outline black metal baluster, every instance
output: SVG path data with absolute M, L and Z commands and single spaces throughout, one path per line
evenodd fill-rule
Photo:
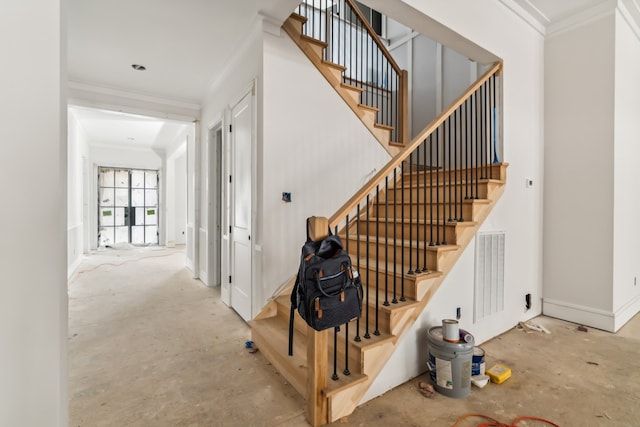
M 398 249 L 397 242 L 397 234 L 395 231 L 397 227 L 397 219 L 398 215 L 394 214 L 393 226 L 394 232 L 393 243 L 394 241 L 393 262 L 393 294 L 392 303 L 396 304 L 398 303 L 397 296 L 397 253 Z M 394 170 L 394 177 L 393 181 L 394 185 L 394 212 L 397 212 L 398 187 L 397 172 L 397 166 Z M 405 212 L 403 211 L 404 207 L 401 205 L 401 216 Z M 402 188 L 399 189 L 402 191 Z
M 469 200 L 469 187 L 470 183 L 469 172 L 470 143 L 469 138 L 469 130 L 470 126 L 469 119 L 470 118 L 469 111 L 469 103 L 470 97 L 465 100 L 464 107 L 465 114 L 464 119 L 465 126 L 464 127 L 464 135 L 465 159 L 464 163 L 465 171 L 465 200 Z
M 349 369 L 349 323 L 345 323 L 345 368 L 342 373 L 348 377 L 351 373 Z
M 480 128 L 481 134 L 480 157 L 481 179 L 486 179 L 485 158 L 486 160 L 486 87 L 485 83 L 480 87 L 481 93 L 481 121 Z
M 452 123 L 453 121 L 450 115 L 446 120 L 448 129 L 446 147 L 447 156 L 447 160 L 446 164 L 448 168 L 447 174 L 448 178 L 446 190 L 448 200 L 448 217 L 447 222 L 453 221 L 452 210 L 452 197 L 451 193 L 452 187 L 452 179 L 451 175 L 452 169 L 451 165 L 452 159 L 451 151 L 452 149 Z M 446 233 L 446 224 L 444 230 L 445 235 Z
M 479 125 L 479 114 L 478 110 L 479 104 L 479 88 L 474 94 L 475 99 L 474 106 L 474 115 L 475 139 L 474 143 L 475 149 L 475 159 L 474 163 L 475 177 L 475 190 L 474 199 L 479 199 L 479 146 L 480 142 Z
M 464 221 L 463 214 L 463 182 L 462 169 L 463 159 L 462 161 L 463 153 L 463 137 L 462 104 L 456 111 L 458 117 L 456 131 L 457 135 L 458 147 L 458 155 L 456 163 L 458 174 L 456 182 L 460 181 L 456 188 L 459 188 L 459 197 L 456 198 L 456 202 L 458 206 L 459 213 L 458 217 L 458 221 L 460 222 Z
M 442 123 L 436 130 L 436 160 L 437 164 L 436 183 L 436 244 L 440 245 L 441 242 L 440 237 L 440 172 L 440 153 L 439 155 L 440 147 L 440 127 L 442 126 L 444 132 L 444 126 Z M 443 217 L 444 215 L 444 203 L 442 207 Z
M 389 259 L 388 255 L 389 239 L 389 220 L 388 209 L 389 205 L 388 200 L 389 195 L 388 174 L 385 178 L 385 236 L 387 236 L 385 240 L 385 299 L 383 305 L 388 307 L 390 304 L 388 298 L 388 289 L 389 267 Z M 394 216 L 396 214 L 394 211 Z
M 401 225 L 402 223 L 401 232 L 401 263 L 403 272 L 400 279 L 401 281 L 401 294 L 400 301 L 404 301 L 404 282 L 405 274 L 404 276 L 405 256 L 405 240 L 404 225 L 405 219 L 404 212 L 405 202 L 404 193 L 405 193 L 404 189 L 405 187 L 404 182 L 406 174 L 404 170 L 405 162 L 401 162 L 401 171 L 402 189 L 401 198 L 402 214 Z
M 359 273 L 362 281 L 362 277 L 360 265 L 360 248 L 361 244 L 360 239 L 360 205 L 358 202 L 356 209 L 356 260 L 358 273 Z M 356 320 L 356 335 L 353 341 L 359 342 L 361 341 L 360 334 L 360 316 Z M 366 282 L 362 284 L 366 287 Z
M 375 326 L 374 335 L 380 335 L 379 328 L 379 248 L 381 239 L 380 238 L 379 208 L 379 200 L 380 194 L 379 189 L 379 185 L 376 185 L 376 222 L 375 227 L 376 239 L 376 250 L 375 273 L 375 286 L 376 290 L 375 295 Z M 385 240 L 386 242 L 386 235 Z
M 433 134 L 430 134 L 429 137 L 429 164 L 430 168 L 429 177 L 429 203 L 430 215 L 429 219 L 430 223 L 430 238 L 429 246 L 434 246 L 435 244 L 433 237 L 434 237 L 434 221 L 437 215 L 438 206 L 435 204 L 436 210 L 436 215 L 434 215 L 433 185 L 433 178 L 434 172 L 439 173 L 437 169 L 433 166 L 434 160 L 434 151 Z M 438 136 L 438 128 L 436 128 L 436 143 Z M 426 250 L 425 252 L 425 258 L 426 256 Z
M 332 380 L 336 381 L 340 378 L 339 377 L 337 373 L 337 335 L 339 330 L 339 326 L 335 326 L 337 327 L 334 327 L 334 337 L 333 342 L 334 340 L 333 363 L 334 364 L 333 371 Z
M 369 207 L 369 195 L 367 195 L 366 200 L 366 257 L 365 261 L 366 267 L 366 300 L 365 304 L 366 309 L 365 326 L 365 332 L 364 339 L 370 339 L 369 328 L 369 287 L 370 283 L 369 278 L 369 273 L 370 269 L 369 262 L 369 255 L 370 235 L 369 224 L 370 226 Z
M 427 210 L 426 212 L 428 202 L 427 197 L 427 170 L 429 169 L 427 165 L 427 140 L 426 137 L 422 144 L 423 154 L 423 163 L 424 167 L 422 180 L 423 188 L 423 204 L 418 207 L 420 213 L 421 211 L 424 227 L 423 255 L 423 265 L 422 272 L 428 272 L 427 263 L 427 248 L 428 244 L 427 235 Z M 431 138 L 431 134 L 429 134 L 429 141 Z M 429 219 L 429 223 L 431 223 L 430 218 Z
M 409 184 L 409 239 L 408 243 L 409 251 L 409 269 L 406 273 L 412 275 L 415 273 L 412 268 L 413 248 L 413 192 L 414 188 L 413 187 L 414 182 L 413 177 L 413 151 L 409 156 L 408 160 L 409 162 L 409 178 L 408 176 Z M 404 223 L 402 228 L 403 238 L 404 242 Z M 403 173 L 402 179 L 404 180 L 406 175 Z M 404 216 L 403 218 L 403 224 L 404 222 Z M 404 190 L 404 184 L 403 187 Z M 403 264 L 404 267 L 404 261 Z

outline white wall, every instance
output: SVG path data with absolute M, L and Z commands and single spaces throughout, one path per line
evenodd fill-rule
M 5 208 L 0 210 L 0 229 L 3 237 L 0 246 L 0 270 L 3 274 L 0 289 L 0 415 L 0 425 L 34 427 L 40 426 L 63 427 L 68 426 L 67 353 L 66 231 L 67 227 L 66 200 L 66 130 L 67 126 L 65 93 L 66 67 L 63 1 L 49 0 L 26 0 L 3 4 L 0 16 L 0 35 L 3 67 L 0 88 L 2 94 L 0 138 L 3 143 L 3 153 L 0 157 L 0 190 Z
M 243 45 L 238 47 L 236 56 L 230 60 L 225 72 L 212 85 L 203 102 L 198 146 L 198 153 L 189 152 L 188 175 L 190 181 L 195 167 L 197 166 L 197 180 L 198 188 L 207 189 L 207 177 L 209 173 L 215 173 L 208 163 L 208 130 L 222 121 L 223 137 L 223 152 L 228 152 L 228 144 L 229 136 L 228 131 L 230 110 L 252 86 L 257 81 L 256 96 L 260 99 L 261 89 L 262 57 L 262 31 L 263 23 L 258 20 L 253 27 L 254 31 L 248 35 Z M 197 190 L 201 198 L 198 208 L 197 227 L 204 235 L 208 234 L 207 226 L 208 208 L 207 191 L 201 191 Z M 221 277 L 229 276 L 227 250 L 222 249 L 221 254 Z M 228 231 L 228 219 L 222 217 L 222 246 L 228 248 L 229 236 Z M 256 144 L 260 145 L 262 136 L 260 131 L 262 106 L 258 104 L 257 109 L 258 132 Z M 221 293 L 223 301 L 229 303 L 229 286 L 227 281 L 223 280 Z M 217 209 L 220 203 L 226 203 L 227 197 L 227 187 L 223 185 L 223 194 L 221 199 L 212 204 Z M 207 246 L 207 244 L 198 244 L 201 249 L 200 258 L 204 260 L 208 259 Z M 196 218 L 192 210 L 192 204 L 190 200 L 189 205 L 189 224 L 196 224 Z M 253 230 L 252 246 L 254 249 L 253 258 L 256 259 L 256 236 L 257 230 Z M 257 175 L 261 174 L 259 155 L 255 162 L 258 166 Z M 254 279 L 260 276 L 254 265 Z M 223 165 L 226 174 L 229 167 L 228 163 Z M 254 297 L 254 309 L 259 306 L 257 301 Z M 198 162 L 196 166 L 193 156 L 197 156 Z M 258 188 L 253 188 L 255 199 Z M 252 208 L 258 209 L 257 202 Z
M 173 247 L 176 245 L 182 245 L 186 243 L 187 207 L 187 135 L 184 135 L 180 144 L 172 149 L 166 160 L 165 179 L 166 177 L 165 194 L 166 194 L 164 216 L 165 214 L 166 238 L 165 242 L 168 247 Z
M 84 164 L 88 156 L 88 147 L 86 134 L 78 122 L 72 111 L 68 111 L 67 165 L 67 260 L 68 278 L 72 275 L 81 262 L 86 240 L 85 231 L 87 225 L 84 219 L 86 199 L 84 181 Z
M 640 208 L 640 169 L 637 164 L 640 157 L 640 78 L 640 43 L 638 27 L 631 23 L 618 10 L 615 19 L 615 101 L 614 108 L 615 114 L 614 125 L 615 145 L 613 158 L 614 166 L 614 186 L 613 275 L 613 311 L 616 315 L 614 329 L 618 329 L 640 310 L 640 246 L 637 241 L 640 236 L 640 224 L 637 219 Z
M 606 329 L 605 324 L 612 311 L 613 239 L 614 163 L 614 18 L 612 13 L 593 22 L 549 37 L 545 45 L 545 181 L 544 284 L 545 314 Z
M 426 355 L 425 335 L 429 326 L 438 325 L 442 319 L 454 316 L 456 307 L 462 307 L 461 327 L 471 332 L 479 344 L 511 328 L 519 321 L 533 317 L 541 313 L 542 281 L 542 199 L 543 131 L 543 37 L 500 4 L 491 0 L 434 2 L 411 0 L 375 0 L 366 2 L 376 9 L 473 59 L 485 63 L 500 58 L 504 61 L 504 161 L 510 163 L 507 173 L 508 178 L 504 195 L 482 227 L 481 231 L 506 231 L 505 278 L 505 310 L 473 325 L 473 298 L 475 249 L 472 242 L 431 301 L 422 317 L 402 341 L 391 361 L 384 369 L 362 401 L 367 400 L 425 371 Z M 524 311 L 524 295 L 532 293 L 533 306 L 528 312 Z M 420 12 L 449 27 L 443 29 L 423 17 Z M 533 188 L 525 188 L 525 177 L 535 180 Z
M 296 273 L 299 262 L 300 249 L 306 238 L 305 230 L 306 218 L 310 216 L 330 216 L 366 182 L 366 178 L 385 164 L 391 158 L 325 79 L 284 31 L 279 37 L 268 33 L 264 33 L 264 84 L 263 105 L 262 178 L 259 191 L 262 199 L 259 214 L 259 241 L 262 248 L 262 305 L 275 290 Z M 281 200 L 282 192 L 292 192 L 292 203 L 286 203 Z

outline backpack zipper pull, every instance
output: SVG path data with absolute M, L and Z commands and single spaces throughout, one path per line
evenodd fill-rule
M 315 302 L 315 309 L 317 313 L 318 317 L 318 319 L 321 319 L 323 315 L 322 309 L 320 307 L 320 302 L 318 297 L 316 297 Z

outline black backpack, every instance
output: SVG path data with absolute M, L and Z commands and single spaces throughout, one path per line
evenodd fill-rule
M 291 304 L 289 328 L 289 355 L 293 355 L 293 336 L 294 314 L 296 309 L 309 326 L 318 331 L 339 326 L 361 316 L 363 294 L 361 280 L 357 271 L 353 270 L 350 257 L 344 249 L 340 238 L 329 231 L 329 235 L 318 241 L 311 240 L 309 233 L 309 217 L 307 223 L 307 242 L 302 246 L 299 270 L 291 296 Z

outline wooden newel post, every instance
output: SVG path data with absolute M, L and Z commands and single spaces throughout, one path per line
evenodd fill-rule
M 323 391 L 327 388 L 328 374 L 328 330 L 316 331 L 307 325 L 307 366 L 308 371 L 307 386 L 307 420 L 313 427 L 328 424 L 328 404 L 326 396 Z
M 398 142 L 405 145 L 408 144 L 410 138 L 408 126 L 409 107 L 408 104 L 408 72 L 405 70 L 401 70 L 400 77 L 398 109 Z

